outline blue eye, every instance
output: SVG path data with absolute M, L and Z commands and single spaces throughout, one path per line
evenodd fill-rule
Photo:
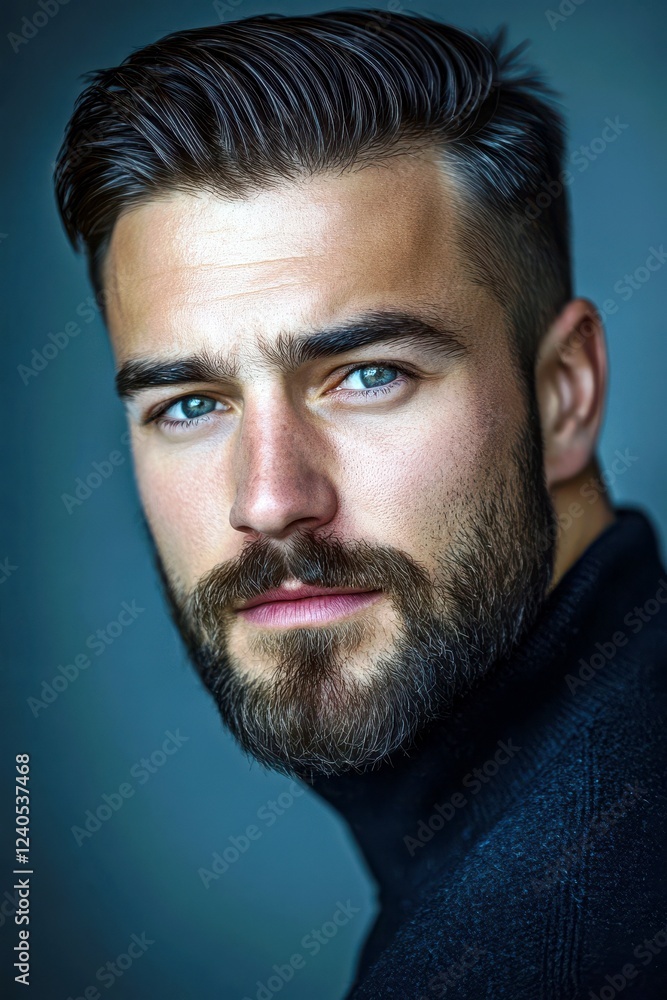
M 197 423 L 200 419 L 205 417 L 217 409 L 221 408 L 221 404 L 217 401 L 208 397 L 194 396 L 184 397 L 174 403 L 155 418 L 156 423 L 171 427 L 186 426 Z
M 217 404 L 215 400 L 206 397 L 192 396 L 180 400 L 167 410 L 165 414 L 169 414 L 173 410 L 177 411 L 173 416 L 190 420 L 204 415 L 214 410 Z
M 345 381 L 353 375 L 359 375 L 363 383 L 370 383 L 370 385 L 364 384 L 362 389 L 377 389 L 391 382 L 395 381 L 395 376 L 391 375 L 392 371 L 398 371 L 398 368 L 389 368 L 384 366 L 374 365 L 364 365 L 364 368 L 356 368 L 352 371 L 347 373 Z M 360 375 L 361 371 L 366 374 Z
M 385 396 L 411 380 L 415 380 L 417 376 L 404 368 L 400 368 L 396 365 L 376 364 L 372 365 L 361 365 L 349 371 L 335 391 L 345 396 Z M 361 380 L 362 389 L 347 389 L 343 388 L 346 382 L 353 377 Z

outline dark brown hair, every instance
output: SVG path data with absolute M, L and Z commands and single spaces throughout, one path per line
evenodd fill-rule
M 86 250 L 94 290 L 101 292 L 100 269 L 115 221 L 124 209 L 170 190 L 207 189 L 241 197 L 250 190 L 322 171 L 336 171 L 426 146 L 437 147 L 467 192 L 456 235 L 473 278 L 487 285 L 506 311 L 521 364 L 530 368 L 541 334 L 571 293 L 567 204 L 563 188 L 538 214 L 530 210 L 535 192 L 552 188 L 562 169 L 564 134 L 562 119 L 540 77 L 521 63 L 521 48 L 506 53 L 503 33 L 485 40 L 422 16 L 347 8 L 298 18 L 269 14 L 172 34 L 131 54 L 120 66 L 87 74 L 88 85 L 78 99 L 58 157 L 55 178 L 59 210 L 72 245 Z

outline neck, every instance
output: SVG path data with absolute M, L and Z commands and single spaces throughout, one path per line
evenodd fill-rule
M 591 543 L 610 525 L 616 520 L 601 474 L 598 462 L 595 457 L 577 477 L 551 489 L 552 500 L 559 524 L 554 570 L 550 589 L 554 588 L 565 574 L 578 560 Z

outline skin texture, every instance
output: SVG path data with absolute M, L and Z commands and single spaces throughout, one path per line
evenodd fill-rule
M 325 175 L 278 185 L 243 199 L 225 199 L 210 193 L 172 193 L 126 211 L 115 225 L 105 266 L 107 320 L 118 367 L 132 360 L 176 360 L 200 350 L 235 363 L 236 378 L 216 384 L 164 385 L 143 390 L 127 403 L 137 482 L 146 517 L 169 580 L 182 595 L 188 594 L 216 565 L 238 559 L 246 545 L 261 538 L 286 547 L 300 530 L 401 549 L 433 579 L 460 526 L 470 522 L 475 499 L 487 492 L 495 473 L 516 478 L 512 449 L 526 422 L 526 401 L 511 352 L 506 316 L 491 294 L 464 275 L 454 238 L 457 191 L 432 154 L 405 155 L 340 176 Z M 603 334 L 593 306 L 580 298 L 567 306 L 544 338 L 536 370 L 546 481 L 556 512 L 566 511 L 592 469 L 604 398 L 606 367 Z M 271 368 L 260 348 L 284 336 L 317 330 L 358 317 L 369 310 L 399 310 L 430 319 L 436 316 L 465 348 L 454 356 L 406 344 L 376 344 L 306 363 L 288 375 Z M 380 652 L 391 650 L 398 624 L 393 603 L 383 598 L 362 612 L 365 623 L 347 662 L 357 673 L 371 672 Z M 614 516 L 603 498 L 558 535 L 553 585 Z M 230 652 L 251 676 L 270 677 L 275 667 L 270 645 L 258 656 L 256 627 L 237 618 L 228 636 Z M 362 399 L 344 391 L 365 387 L 349 368 L 382 363 L 412 366 L 422 378 L 414 382 L 399 375 L 384 394 Z M 166 427 L 146 420 L 169 405 L 172 419 L 184 419 L 177 402 L 189 395 L 216 399 L 218 407 L 193 428 Z

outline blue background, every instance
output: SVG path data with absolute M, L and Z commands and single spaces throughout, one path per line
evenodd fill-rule
M 132 50 L 175 30 L 219 21 L 212 4 L 190 0 L 70 0 L 16 53 L 7 37 L 39 9 L 36 0 L 4 4 L 0 49 L 4 87 L 4 175 L 0 249 L 10 315 L 4 338 L 3 441 L 7 454 L 1 558 L 15 568 L 0 585 L 4 630 L 2 794 L 11 797 L 13 754 L 27 750 L 32 756 L 32 996 L 46 999 L 82 996 L 101 966 L 125 951 L 134 933 L 154 942 L 102 996 L 166 1000 L 255 998 L 261 983 L 298 951 L 307 961 L 279 993 L 289 1000 L 333 1000 L 342 996 L 375 907 L 372 883 L 339 819 L 310 793 L 294 798 L 270 826 L 264 817 L 291 782 L 248 763 L 222 729 L 215 708 L 187 663 L 162 601 L 143 531 L 125 440 L 124 417 L 112 389 L 113 363 L 102 323 L 90 303 L 83 261 L 71 252 L 57 218 L 50 173 L 84 71 L 117 64 Z M 401 7 L 478 30 L 509 24 L 511 42 L 531 39 L 530 55 L 560 92 L 570 125 L 576 290 L 601 304 L 613 300 L 607 319 L 612 377 L 600 454 L 603 469 L 609 469 L 617 450 L 632 456 L 611 487 L 617 501 L 631 501 L 649 510 L 664 539 L 667 520 L 664 413 L 667 349 L 664 315 L 665 266 L 628 295 L 624 274 L 632 274 L 667 237 L 665 206 L 664 54 L 667 8 L 656 3 L 586 1 L 560 5 L 571 14 L 551 23 L 544 2 L 434 2 L 425 7 L 407 0 Z M 11 849 L 7 843 L 0 872 L 0 918 L 3 940 L 2 987 L 12 982 Z M 304 950 L 301 939 L 349 900 L 359 911 L 316 956 Z M 126 781 L 135 792 L 79 847 L 71 831 Z M 198 873 L 251 824 L 262 834 L 207 888 Z M 61 498 L 115 450 L 123 459 L 85 502 L 68 511 Z M 91 664 L 36 715 L 30 701 L 79 654 L 88 654 Z M 27 384 L 20 372 L 68 322 L 81 330 Z M 99 655 L 87 645 L 88 637 L 117 619 L 124 601 L 143 609 Z M 267 12 L 304 13 L 331 8 L 332 4 L 242 2 L 221 19 Z M 168 729 L 188 738 L 141 784 L 134 765 L 160 748 Z M 628 125 L 584 170 L 577 150 L 601 135 L 607 117 Z

